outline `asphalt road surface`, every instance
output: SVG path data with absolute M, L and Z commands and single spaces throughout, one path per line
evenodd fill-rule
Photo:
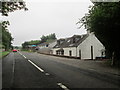
M 2 86 L 3 90 L 10 89 L 20 89 L 24 90 L 29 89 L 33 90 L 45 88 L 52 88 L 64 90 L 70 90 L 76 88 L 119 88 L 119 81 L 118 77 L 111 75 L 102 73 L 98 73 L 94 71 L 80 68 L 74 67 L 74 66 L 59 62 L 59 58 L 52 56 L 44 55 L 36 53 L 20 52 L 12 52 L 2 60 Z

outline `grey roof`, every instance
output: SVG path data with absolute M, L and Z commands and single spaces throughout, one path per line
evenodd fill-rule
M 62 41 L 62 43 L 61 44 L 58 43 L 54 46 L 54 48 L 76 47 L 81 44 L 80 43 L 82 43 L 88 37 L 89 34 L 84 34 L 84 35 L 74 35 L 74 36 L 67 38 L 64 39 L 64 41 Z M 60 38 L 58 41 L 61 40 Z M 63 39 L 62 39 L 63 40 Z
M 56 40 L 57 39 L 49 41 L 39 44 L 38 46 L 42 46 L 49 45 L 51 43 L 55 42 Z

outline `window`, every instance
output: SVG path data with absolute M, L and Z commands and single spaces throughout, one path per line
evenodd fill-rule
M 70 42 L 70 40 L 66 41 L 69 42 Z
M 48 45 L 47 43 L 46 47 L 50 46 Z
M 58 51 L 56 51 L 57 56 L 58 55 Z
M 105 51 L 102 51 L 101 54 L 102 57 L 105 57 Z
M 61 55 L 64 55 L 64 51 L 65 50 L 61 51 Z

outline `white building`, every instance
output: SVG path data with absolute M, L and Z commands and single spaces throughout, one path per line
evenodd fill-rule
M 52 41 L 41 43 L 43 44 L 39 44 L 37 48 L 38 48 L 38 52 L 40 53 L 47 54 L 53 54 L 52 50 L 55 45 L 57 44 L 57 40 L 52 40 Z
M 97 38 L 93 33 L 87 33 L 89 34 L 81 35 L 75 35 L 69 38 L 64 39 L 60 39 L 58 40 L 56 45 L 55 46 L 52 50 L 53 50 L 53 54 L 68 56 L 75 57 L 79 57 L 81 59 L 95 59 L 97 57 L 104 57 L 105 55 L 105 49 L 103 45 Z

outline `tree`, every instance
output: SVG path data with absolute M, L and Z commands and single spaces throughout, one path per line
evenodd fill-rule
M 43 43 L 49 40 L 55 40 L 56 38 L 56 36 L 54 32 L 53 34 L 51 34 L 46 36 L 42 35 L 43 36 L 39 39 L 41 39 L 41 43 Z
M 22 0 L 1 0 L 0 3 L 0 13 L 4 16 L 8 16 L 8 15 L 9 12 L 13 12 L 17 10 L 22 10 L 20 9 L 28 10 L 26 7 L 26 5 L 24 1 Z M 10 25 L 9 21 L 3 21 L 1 22 L 0 23 L 0 37 L 2 34 L 2 40 L 1 40 L 3 45 L 4 45 L 6 50 L 10 49 L 12 47 L 11 43 L 12 44 L 11 42 L 13 39 L 7 28 L 8 25 Z
M 38 45 L 40 42 L 40 40 L 33 40 L 29 41 L 25 41 L 22 45 L 23 50 L 24 49 L 28 49 L 30 45 Z
M 78 23 L 80 23 L 85 26 L 86 29 L 91 32 L 95 32 L 94 33 L 98 38 L 104 45 L 106 49 L 106 54 L 107 58 L 112 58 L 112 54 L 114 54 L 113 60 L 114 60 L 113 66 L 114 64 L 115 66 L 115 62 L 120 62 L 120 43 L 118 42 L 118 38 L 120 38 L 119 32 L 120 28 L 120 2 L 94 2 L 94 6 L 91 7 L 88 14 L 87 14 L 81 19 L 80 20 Z
M 27 43 L 29 42 L 24 42 L 22 45 L 23 50 L 24 49 L 27 49 L 29 44 Z
M 26 5 L 24 1 L 22 0 L 1 0 L 0 3 L 0 14 L 1 12 L 3 16 L 8 16 L 9 11 L 10 12 L 13 12 L 17 10 L 22 10 L 20 9 L 28 10 L 26 7 Z
M 41 39 L 41 43 L 42 43 L 46 42 L 48 37 L 43 35 L 42 36 L 40 39 Z
M 12 44 L 11 42 L 13 39 L 11 35 L 11 32 L 10 34 L 7 28 L 8 24 L 9 26 L 9 21 L 2 21 L 1 23 L 0 21 L 1 32 L 2 30 L 1 34 L 2 32 L 2 43 L 5 47 L 5 50 L 7 50 L 12 47 L 11 43 Z

